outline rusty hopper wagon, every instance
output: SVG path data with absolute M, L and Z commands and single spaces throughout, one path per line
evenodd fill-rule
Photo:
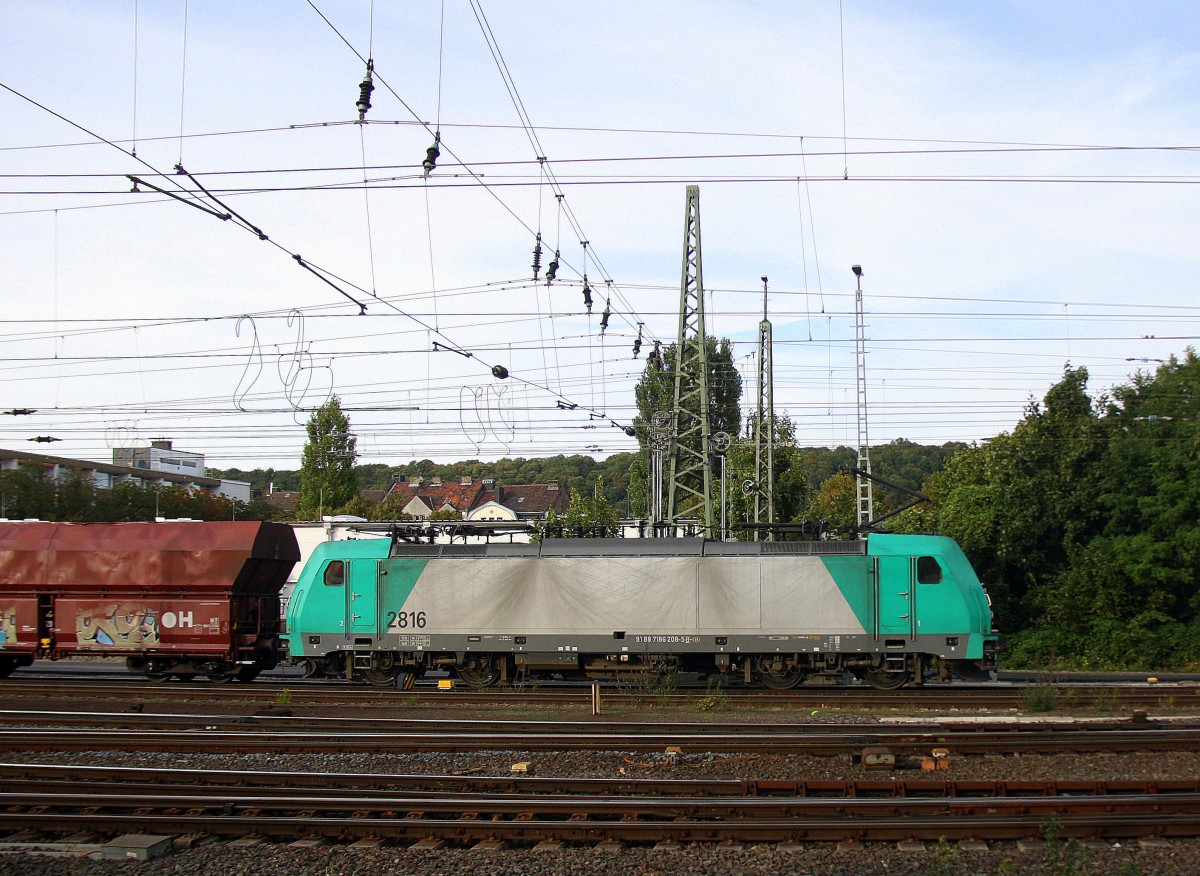
M 38 659 L 58 659 L 78 655 L 124 657 L 129 668 L 153 680 L 190 679 L 202 674 L 216 680 L 249 680 L 278 663 L 280 590 L 300 556 L 294 533 L 287 525 L 261 522 L 56 523 L 32 522 L 0 522 L 0 678 Z

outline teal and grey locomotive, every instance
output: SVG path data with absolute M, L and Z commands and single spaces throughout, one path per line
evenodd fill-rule
M 866 541 L 728 543 L 695 539 L 547 540 L 540 544 L 414 545 L 378 539 L 322 543 L 305 566 L 287 607 L 285 640 L 292 662 L 304 664 L 308 676 L 346 677 L 381 685 L 407 686 L 429 669 L 446 669 L 469 685 L 482 687 L 518 677 L 643 678 L 674 672 L 691 672 L 757 686 L 788 690 L 811 676 L 843 677 L 848 673 L 884 690 L 936 676 L 980 680 L 994 672 L 999 640 L 984 589 L 958 544 L 946 537 L 871 534 Z

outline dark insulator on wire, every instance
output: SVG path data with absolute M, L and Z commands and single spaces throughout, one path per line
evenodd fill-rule
M 648 364 L 658 371 L 663 371 L 663 365 L 660 345 L 660 341 L 655 341 L 653 350 L 648 354 Z
M 26 440 L 37 443 L 45 443 L 58 442 L 64 440 L 59 438 L 51 436 L 37 436 Z
M 582 293 L 585 306 L 589 315 L 592 313 L 593 301 L 592 299 L 591 288 L 588 282 L 586 274 L 584 276 L 584 283 Z
M 559 250 L 556 250 L 553 258 L 549 263 L 546 274 L 546 280 L 548 284 L 556 279 L 557 271 L 559 267 Z
M 540 232 L 537 235 L 535 246 L 533 252 L 533 260 L 532 264 L 533 278 L 536 282 L 539 278 L 542 254 L 542 238 Z
M 606 298 L 606 305 L 601 317 L 600 326 L 600 332 L 602 336 L 607 329 L 611 315 L 610 300 Z
M 643 342 L 643 323 L 639 322 L 638 325 L 638 334 L 633 345 L 633 358 L 637 359 L 641 350 Z
M 434 143 L 427 149 L 427 156 L 423 163 L 424 173 L 427 177 L 436 166 L 437 160 L 440 156 L 440 130 L 435 135 Z
M 373 83 L 373 59 L 367 60 L 367 69 L 364 78 L 360 84 L 360 92 L 358 100 L 356 104 L 359 114 L 359 121 L 363 121 L 366 113 L 371 107 L 370 96 L 375 87 Z

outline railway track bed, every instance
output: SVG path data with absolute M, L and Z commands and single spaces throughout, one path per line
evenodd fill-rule
M 1002 723 L 889 725 L 783 724 L 719 723 L 715 724 L 465 720 L 361 719 L 251 715 L 247 716 L 0 710 L 0 728 L 0 749 L 23 751 L 165 751 L 214 753 L 267 752 L 282 754 L 368 752 L 402 753 L 510 751 L 529 752 L 599 751 L 768 754 L 852 755 L 870 748 L 885 748 L 894 755 L 927 755 L 939 747 L 963 755 L 1030 752 L 1145 751 L 1188 751 L 1200 748 L 1200 725 L 1161 726 L 1149 721 Z
M 142 711 L 112 711 L 108 692 L 57 711 L 18 697 L 0 717 L 0 811 L 0 873 L 73 874 L 85 871 L 44 863 L 26 870 L 30 850 L 50 850 L 67 858 L 92 853 L 121 833 L 172 836 L 177 849 L 167 860 L 139 865 L 139 873 L 223 874 L 393 872 L 475 876 L 481 872 L 763 874 L 1090 872 L 1063 870 L 1062 854 L 1093 854 L 1093 872 L 1196 873 L 1177 862 L 1200 848 L 1200 748 L 1187 719 L 1132 721 L 1127 717 L 1018 721 L 985 714 L 955 725 L 919 709 L 900 724 L 881 723 L 879 715 L 848 715 L 802 724 L 773 711 L 765 723 L 751 710 L 678 722 L 669 708 L 646 722 L 584 717 L 573 720 L 496 719 L 494 710 L 458 706 L 435 712 L 421 707 L 362 712 L 360 708 L 263 706 L 264 698 L 201 700 L 187 710 L 141 697 L 127 704 Z M 869 772 L 860 757 L 867 746 L 889 748 L 897 759 L 892 769 Z M 945 771 L 920 770 L 936 746 L 949 750 Z M 257 686 L 198 685 L 180 687 L 257 693 Z M 121 864 L 92 860 L 86 872 L 108 872 Z M 578 717 L 571 706 L 533 714 Z M 145 692 L 173 687 L 134 683 Z
M 395 842 L 440 841 L 462 844 L 488 841 L 650 844 L 664 842 L 725 842 L 936 841 L 940 838 L 999 841 L 1036 837 L 1049 817 L 1057 820 L 1062 836 L 1116 839 L 1147 836 L 1188 837 L 1200 835 L 1200 781 L 1113 783 L 973 783 L 915 781 L 891 784 L 856 782 L 793 787 L 723 784 L 665 789 L 661 782 L 627 782 L 621 793 L 578 793 L 568 785 L 495 777 L 492 791 L 485 776 L 462 782 L 457 777 L 340 776 L 327 786 L 320 775 L 257 774 L 249 784 L 235 773 L 201 776 L 170 770 L 92 770 L 0 765 L 0 827 L 11 830 L 48 830 L 269 837 L 277 840 L 317 837 L 340 840 L 369 837 Z
M 1054 708 L 1108 711 L 1143 709 L 1200 712 L 1200 687 L 1193 683 L 1140 684 L 1000 684 L 969 686 L 962 683 L 885 691 L 860 687 L 812 686 L 785 691 L 681 689 L 672 691 L 634 690 L 606 687 L 600 689 L 603 709 L 618 711 L 677 711 L 830 710 L 1023 710 L 1035 696 Z M 423 682 L 411 690 L 372 687 L 345 682 L 263 677 L 249 684 L 215 683 L 208 681 L 153 683 L 121 671 L 81 680 L 57 672 L 28 677 L 15 676 L 2 682 L 6 700 L 86 699 L 149 702 L 226 703 L 287 701 L 292 707 L 353 706 L 361 708 L 461 708 L 471 706 L 503 708 L 574 708 L 587 713 L 593 700 L 589 685 L 521 686 L 479 690 L 465 688 L 439 689 L 435 682 Z

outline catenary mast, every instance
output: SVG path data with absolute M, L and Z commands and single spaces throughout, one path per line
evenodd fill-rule
M 699 196 L 699 187 L 693 185 L 686 188 L 685 222 L 674 389 L 671 429 L 673 439 L 669 467 L 667 522 L 670 526 L 683 519 L 697 519 L 702 522 L 705 537 L 713 537 L 714 531 L 710 450 L 710 403 L 707 340 L 704 313 Z

